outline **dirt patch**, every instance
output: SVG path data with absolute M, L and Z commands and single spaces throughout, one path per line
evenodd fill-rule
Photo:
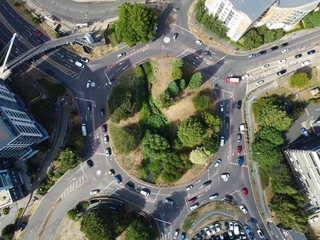
M 67 217 L 64 217 L 63 221 L 61 222 L 60 227 L 57 232 L 54 239 L 57 240 L 64 240 L 85 239 L 85 235 L 80 231 L 80 221 L 75 221 L 71 220 Z

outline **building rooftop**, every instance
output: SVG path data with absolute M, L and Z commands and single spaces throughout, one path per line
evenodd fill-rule
M 254 21 L 260 17 L 266 10 L 270 8 L 270 6 L 276 1 L 274 0 L 230 0 L 234 7 L 244 13 L 253 21 Z M 300 0 L 291 0 L 294 1 L 295 2 Z M 306 0 L 301 0 L 304 1 L 308 1 Z M 291 1 L 290 0 L 286 0 L 289 1 Z
M 2 144 L 2 143 L 7 141 L 11 136 L 7 129 L 4 125 L 4 124 L 0 119 L 0 144 Z
M 305 5 L 311 4 L 312 3 L 320 1 L 318 0 L 280 0 L 276 1 L 279 2 L 279 3 L 277 7 L 284 8 L 294 8 L 299 7 Z

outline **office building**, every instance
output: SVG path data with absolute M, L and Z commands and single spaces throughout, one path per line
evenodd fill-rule
M 301 141 L 292 144 L 287 147 L 284 151 L 286 158 L 292 169 L 292 171 L 297 179 L 300 186 L 308 202 L 312 205 L 320 207 L 320 136 L 316 136 L 307 140 L 305 138 Z

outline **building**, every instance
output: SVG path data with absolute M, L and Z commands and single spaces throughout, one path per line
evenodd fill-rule
M 220 20 L 224 22 L 228 29 L 227 36 L 232 40 L 236 42 L 251 28 L 255 26 L 260 26 L 265 24 L 269 29 L 281 28 L 286 31 L 291 29 L 304 17 L 310 12 L 315 9 L 319 2 L 319 0 L 206 0 L 205 5 L 206 8 L 209 13 L 215 16 Z
M 312 205 L 320 207 L 320 136 L 316 136 L 307 140 L 305 139 L 301 141 L 292 144 L 288 146 L 289 147 L 283 151 L 290 165 L 295 176 L 298 180 L 300 186 L 308 202 Z

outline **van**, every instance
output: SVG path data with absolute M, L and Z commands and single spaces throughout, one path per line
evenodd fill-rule
M 234 233 L 236 236 L 239 235 L 240 231 L 239 233 L 239 224 L 238 223 L 234 223 Z
M 144 196 L 149 196 L 150 194 L 150 193 L 144 190 L 142 190 L 141 189 L 140 194 Z
M 84 68 L 85 66 L 85 65 L 77 61 L 76 60 L 75 64 L 77 67 Z
M 87 136 L 86 124 L 84 122 L 82 125 L 82 133 L 83 137 Z
M 225 137 L 221 136 L 220 141 L 220 146 L 224 146 L 224 138 Z

